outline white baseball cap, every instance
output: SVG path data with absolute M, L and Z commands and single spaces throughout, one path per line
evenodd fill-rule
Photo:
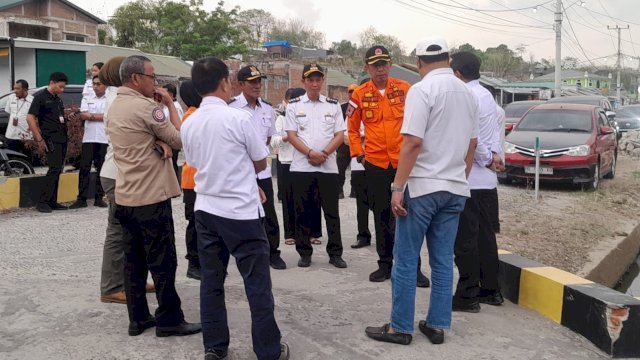
M 431 36 L 420 41 L 416 46 L 416 56 L 432 56 L 441 54 L 446 53 L 449 51 L 446 41 L 443 37 L 439 36 Z M 432 50 L 428 50 L 428 48 L 433 46 L 437 49 Z

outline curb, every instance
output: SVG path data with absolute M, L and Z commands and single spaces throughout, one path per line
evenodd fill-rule
M 559 269 L 547 266 L 509 252 L 500 250 L 499 255 L 500 261 L 499 280 L 503 296 L 519 306 L 529 308 L 585 337 L 602 350 L 613 357 L 640 357 L 640 298 L 635 298 Z
M 33 175 L 31 176 L 2 178 L 0 181 L 0 210 L 5 210 L 17 208 L 24 208 L 33 207 L 37 205 L 41 191 L 45 184 L 46 179 L 46 175 Z M 57 198 L 59 203 L 71 202 L 77 200 L 79 175 L 78 172 L 61 173 L 58 189 Z M 88 199 L 93 198 L 96 172 L 91 172 Z

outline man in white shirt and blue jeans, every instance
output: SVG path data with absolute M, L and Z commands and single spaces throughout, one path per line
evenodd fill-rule
M 451 55 L 451 67 L 458 78 L 463 81 L 476 97 L 479 107 L 479 128 L 478 145 L 474 155 L 474 160 L 469 177 L 469 183 L 471 194 L 460 217 L 455 246 L 455 262 L 458 268 L 459 278 L 453 302 L 453 310 L 475 313 L 480 312 L 480 303 L 499 306 L 503 301 L 498 282 L 498 272 L 499 262 L 495 231 L 495 224 L 498 220 L 497 170 L 503 169 L 501 134 L 503 130 L 492 94 L 479 83 L 481 59 L 471 52 L 459 52 Z
M 195 178 L 196 201 L 194 206 L 201 273 L 200 304 L 205 360 L 225 359 L 228 353 L 229 333 L 225 303 L 224 282 L 230 257 L 235 256 L 237 266 L 243 279 L 251 313 L 253 349 L 259 359 L 289 359 L 288 345 L 280 343 L 281 334 L 274 317 L 274 304 L 269 264 L 269 245 L 262 221 L 264 194 L 259 188 L 256 179 L 256 174 L 266 169 L 269 152 L 250 113 L 227 106 L 232 94 L 228 67 L 220 59 L 208 57 L 195 62 L 192 68 L 192 80 L 197 91 L 203 98 L 201 105 L 181 127 L 181 135 L 186 162 L 198 169 Z
M 419 321 L 419 328 L 435 345 L 444 342 L 444 329 L 450 328 L 452 313 L 453 251 L 459 216 L 470 193 L 467 179 L 478 137 L 477 106 L 474 96 L 459 79 L 455 78 L 449 64 L 448 46 L 442 37 L 429 37 L 416 45 L 417 65 L 422 80 L 412 86 L 407 95 L 402 130 L 403 139 L 397 172 L 391 187 L 392 194 L 391 208 L 397 218 L 394 249 L 394 262 L 391 275 L 392 285 L 392 301 L 391 322 L 379 327 L 368 327 L 364 332 L 374 340 L 408 345 L 411 341 L 414 325 L 416 282 L 419 253 L 426 236 L 432 284 L 428 313 L 425 320 Z

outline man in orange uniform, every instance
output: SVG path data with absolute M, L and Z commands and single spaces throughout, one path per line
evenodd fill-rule
M 374 216 L 376 239 L 376 249 L 379 257 L 377 270 L 370 274 L 370 282 L 382 282 L 390 278 L 393 261 L 393 251 L 395 231 L 395 218 L 390 210 L 391 186 L 397 169 L 402 139 L 400 132 L 403 120 L 405 100 L 410 84 L 403 80 L 390 77 L 391 59 L 389 52 L 384 46 L 377 45 L 368 49 L 365 55 L 365 68 L 371 79 L 357 87 L 353 93 L 347 110 L 350 151 L 351 156 L 356 158 L 365 168 L 367 189 L 370 203 Z M 418 266 L 418 286 L 429 287 L 429 281 L 420 271 Z M 360 126 L 364 122 L 364 149 L 361 144 Z

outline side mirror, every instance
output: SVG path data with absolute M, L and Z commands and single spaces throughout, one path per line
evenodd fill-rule
M 515 124 L 511 123 L 506 123 L 505 126 L 505 132 L 506 134 L 510 133 L 513 129 Z
M 616 113 L 612 111 L 606 111 L 605 113 L 607 117 L 607 118 L 612 119 L 614 119 L 616 117 Z
M 616 131 L 613 128 L 605 126 L 602 126 L 600 130 L 601 134 L 604 135 L 612 134 Z

